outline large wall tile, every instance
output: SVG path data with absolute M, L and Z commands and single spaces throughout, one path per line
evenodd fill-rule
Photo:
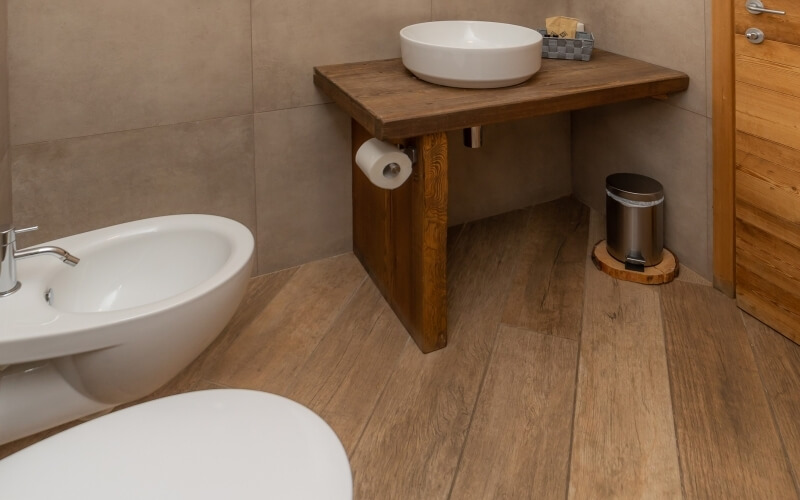
M 549 116 L 485 126 L 482 148 L 472 149 L 464 147 L 461 131 L 448 133 L 449 149 L 449 224 L 454 225 L 491 216 L 547 201 L 567 195 L 571 192 L 570 147 L 570 113 Z
M 15 223 L 20 226 L 39 224 L 41 230 L 26 236 L 25 245 L 137 219 L 181 213 L 207 213 L 233 218 L 253 229 L 255 224 L 252 115 L 151 128 L 12 147 L 13 200 Z
M 572 123 L 573 192 L 576 196 L 594 209 L 605 212 L 605 176 L 617 172 L 633 172 L 653 177 L 663 184 L 665 192 L 665 246 L 677 254 L 681 262 L 707 278 L 711 277 L 711 267 L 708 234 L 708 193 L 707 118 L 658 101 L 640 101 L 573 112 Z
M 350 129 L 350 119 L 332 104 L 327 104 L 259 114 L 255 118 L 259 272 L 265 273 L 348 251 L 352 248 Z
M 343 0 L 324 2 L 309 0 L 253 0 L 253 50 L 255 111 L 269 111 L 320 103 L 329 100 L 317 90 L 312 83 L 313 67 L 320 65 L 399 57 L 399 30 L 407 25 L 430 20 L 431 0 L 406 0 L 402 2 L 391 0 Z
M 11 114 L 11 141 L 15 145 L 248 113 L 252 111 L 250 0 L 136 0 L 78 0 L 67 2 L 47 0 L 9 0 L 9 47 Z
M 596 47 L 643 60 L 687 73 L 690 78 L 689 90 L 669 98 L 670 102 L 685 109 L 706 115 L 706 35 L 705 4 L 703 0 L 680 0 L 655 2 L 651 0 L 632 0 L 624 2 L 599 2 L 595 0 L 566 0 L 563 5 L 565 14 L 579 18 L 586 23 L 587 29 L 595 34 Z

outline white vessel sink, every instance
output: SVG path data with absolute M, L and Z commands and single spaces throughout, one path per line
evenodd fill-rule
M 540 32 L 521 26 L 493 22 L 471 21 L 435 21 L 407 26 L 400 31 L 402 60 L 405 67 L 422 80 L 441 85 L 464 88 L 495 88 L 515 85 L 526 81 L 540 69 L 542 38 Z

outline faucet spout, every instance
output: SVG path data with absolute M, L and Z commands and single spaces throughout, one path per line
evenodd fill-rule
M 14 252 L 14 259 L 21 259 L 41 255 L 50 255 L 60 259 L 64 263 L 73 267 L 77 265 L 80 261 L 80 259 L 72 255 L 62 248 L 53 246 L 40 246 Z
M 41 255 L 50 255 L 73 267 L 79 263 L 80 259 L 72 255 L 62 248 L 53 246 L 42 246 L 16 251 L 16 234 L 37 229 L 37 227 L 16 230 L 12 225 L 0 225 L 0 298 L 10 296 L 21 288 L 21 284 L 17 279 L 16 260 Z

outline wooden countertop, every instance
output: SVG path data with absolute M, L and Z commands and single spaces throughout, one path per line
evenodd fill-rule
M 605 51 L 595 49 L 590 62 L 543 59 L 541 69 L 531 80 L 516 86 L 497 89 L 458 89 L 431 84 L 418 79 L 405 69 L 400 59 L 394 59 L 314 67 L 314 83 L 377 139 L 402 139 L 443 131 L 512 120 L 667 94 L 685 90 L 690 78 L 684 73 Z

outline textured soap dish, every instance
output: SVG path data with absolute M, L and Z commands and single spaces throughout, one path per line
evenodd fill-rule
M 577 32 L 574 38 L 561 38 L 545 36 L 548 31 L 539 29 L 539 33 L 543 35 L 542 50 L 542 57 L 552 59 L 590 61 L 591 55 L 594 44 L 594 38 L 591 32 Z

